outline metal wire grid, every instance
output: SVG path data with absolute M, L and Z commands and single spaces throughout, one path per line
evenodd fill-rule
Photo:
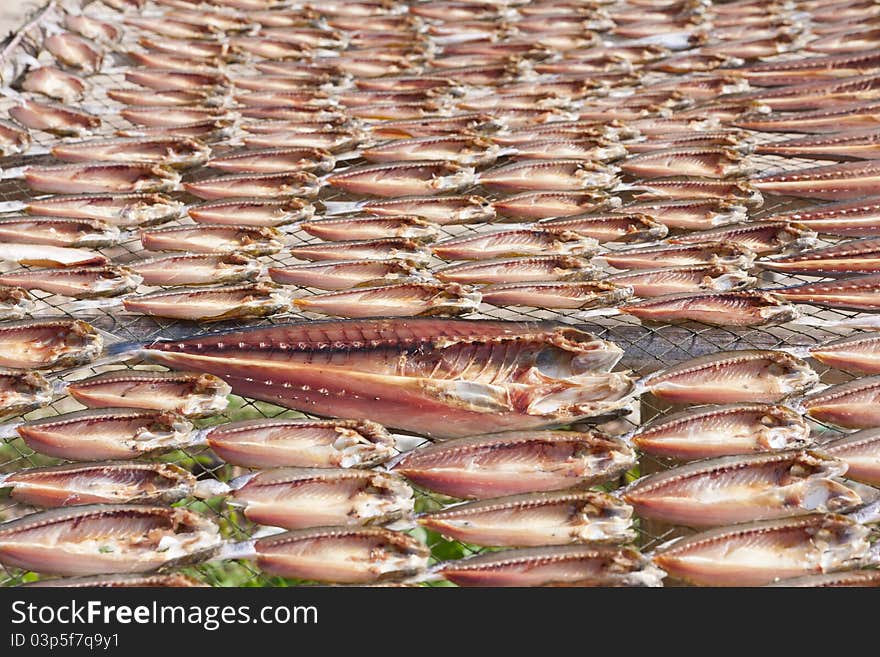
M 621 366 L 641 376 L 678 361 L 723 350 L 753 348 L 774 348 L 813 344 L 845 335 L 847 330 L 791 324 L 782 326 L 735 329 L 692 323 L 680 325 L 642 325 L 629 316 L 591 317 L 587 322 L 575 312 L 519 308 L 496 308 L 484 304 L 472 317 L 489 319 L 552 320 L 582 326 L 600 337 L 614 341 L 626 351 Z M 296 318 L 311 319 L 323 316 L 305 313 L 203 325 L 124 313 L 115 302 L 89 307 L 65 297 L 37 292 L 36 316 L 78 316 L 122 340 L 143 341 L 192 335 L 220 328 L 268 325 Z M 122 105 L 107 98 L 106 89 L 128 85 L 119 70 L 89 76 L 89 94 L 84 107 L 101 114 L 103 125 L 91 138 L 109 135 L 132 126 L 117 114 Z M 268 576 L 246 561 L 193 566 L 184 570 L 208 584 L 274 586 L 292 583 L 280 578 Z M 183 466 L 200 477 L 227 481 L 244 471 L 219 461 L 207 447 L 190 447 L 156 457 Z M 205 501 L 186 499 L 181 504 L 215 517 L 225 537 L 238 540 L 251 537 L 257 528 L 237 510 L 216 499 Z M 275 405 L 234 396 L 225 413 L 196 423 L 199 427 L 248 418 L 304 415 Z M 8 438 L 0 448 L 0 473 L 57 462 L 30 450 L 21 440 Z M 621 433 L 674 408 L 646 394 L 640 399 L 631 418 L 616 422 L 606 428 Z M 154 255 L 143 250 L 137 231 L 130 233 L 117 245 L 98 250 L 116 263 L 123 264 Z M 638 543 L 645 550 L 688 530 L 652 522 L 637 521 Z M 425 537 L 435 559 L 456 558 L 478 552 L 483 549 L 449 540 L 427 531 Z M 758 170 L 807 168 L 824 162 L 773 156 L 750 156 Z M 58 374 L 62 380 L 71 381 L 121 367 L 140 369 L 152 366 L 129 363 L 82 368 Z M 33 196 L 20 179 L 0 180 L 0 201 L 17 201 Z M 45 408 L 26 414 L 25 419 L 56 415 L 81 408 L 71 397 L 61 397 Z M 441 239 L 500 229 L 496 223 L 441 227 Z M 38 578 L 36 574 L 0 566 L 0 586 L 15 585 Z M 799 202 L 772 198 L 751 217 L 756 218 L 794 209 Z M 855 312 L 803 306 L 805 316 L 830 320 L 852 318 Z M 444 507 L 448 498 L 417 489 L 417 511 Z M 35 510 L 0 497 L 0 520 L 9 520 Z M 51 161 L 48 156 L 42 154 L 0 159 L 2 169 Z M 639 475 L 670 467 L 670 461 L 641 454 Z M 772 274 L 762 281 L 762 285 L 790 285 L 817 279 L 808 277 Z M 303 231 L 288 228 L 284 230 L 289 246 L 321 242 Z M 819 366 L 823 383 L 838 383 L 853 378 L 847 374 Z M 297 262 L 284 252 L 259 259 L 268 266 L 282 267 Z M 46 150 L 59 141 L 55 136 L 33 132 L 34 146 Z M 794 135 L 754 133 L 755 142 L 783 140 Z M 349 200 L 342 194 L 325 188 L 318 201 Z M 0 115 L 14 103 L 14 99 L 0 98 Z M 184 225 L 194 223 L 185 217 L 167 225 Z M 297 294 L 314 294 L 320 291 L 297 287 Z M 613 488 L 635 474 L 631 473 L 607 486 Z M 817 432 L 834 432 L 832 428 L 816 425 Z M 174 196 L 188 202 L 195 200 L 178 192 Z M 248 71 L 235 64 L 231 74 Z M 0 264 L 0 270 L 12 269 L 9 264 Z M 138 293 L 156 289 L 143 286 Z M 81 138 L 67 138 L 62 141 L 77 141 Z M 611 245 L 611 249 L 632 247 Z

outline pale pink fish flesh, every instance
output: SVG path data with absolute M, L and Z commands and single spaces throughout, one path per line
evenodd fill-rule
M 684 293 L 693 293 L 707 291 L 726 292 L 752 287 L 758 280 L 737 268 L 724 265 L 705 264 L 701 265 L 689 265 L 656 269 L 640 270 L 611 275 L 606 280 L 617 285 L 631 287 L 635 297 L 649 298 Z
M 819 422 L 849 429 L 865 429 L 880 427 L 880 414 L 877 409 L 880 398 L 880 376 L 861 377 L 846 383 L 834 385 L 804 397 L 800 402 L 800 406 L 809 417 Z
M 384 462 L 396 454 L 394 439 L 383 427 L 373 422 L 356 420 L 317 420 L 276 418 L 240 421 L 220 425 L 212 429 L 207 436 L 208 445 L 222 460 L 238 466 L 256 468 L 300 467 L 309 468 L 335 468 L 368 467 Z
M 449 265 L 436 269 L 432 273 L 435 277 L 441 280 L 467 284 L 479 284 L 512 283 L 534 281 L 565 281 L 592 280 L 599 277 L 599 272 L 590 263 L 588 259 L 575 256 L 561 255 L 550 255 L 518 258 L 468 262 Z
M 798 448 L 810 444 L 810 427 L 799 413 L 785 406 L 768 404 L 732 404 L 691 409 L 676 413 L 662 415 L 637 430 L 631 438 L 633 444 L 642 452 L 669 458 L 688 460 Z
M 263 227 L 275 227 L 294 222 L 311 219 L 315 211 L 314 206 L 304 200 L 292 198 L 275 200 L 269 199 L 238 199 L 211 201 L 192 206 L 187 209 L 188 216 L 198 223 L 240 225 Z
M 51 150 L 53 156 L 57 159 L 69 162 L 88 162 L 92 161 L 113 162 L 146 162 L 178 168 L 204 164 L 210 156 L 210 148 L 198 140 L 188 138 L 168 136 L 170 137 L 98 140 L 56 145 Z
M 225 109 L 221 108 L 189 107 L 151 107 L 126 107 L 119 112 L 120 116 L 133 124 L 151 127 L 167 128 L 191 123 L 199 121 L 220 119 L 225 117 L 227 113 Z
M 617 181 L 613 170 L 601 164 L 576 160 L 552 160 L 527 161 L 508 164 L 480 174 L 478 182 L 481 186 L 500 191 L 527 191 L 531 190 L 562 191 L 577 191 L 587 189 L 609 187 Z
M 299 297 L 292 301 L 300 311 L 319 313 L 333 316 L 359 318 L 364 317 L 406 317 L 439 315 L 448 316 L 468 314 L 477 311 L 480 301 L 480 294 L 454 283 L 418 282 L 406 282 L 374 287 L 361 287 L 351 290 L 339 291 Z
M 755 255 L 750 251 L 736 244 L 713 242 L 690 245 L 650 247 L 603 253 L 601 257 L 608 265 L 621 270 L 644 269 L 702 265 L 709 264 L 748 269 L 754 261 Z
M 791 302 L 811 304 L 826 307 L 848 309 L 869 312 L 880 310 L 880 273 L 820 282 L 771 289 L 773 293 Z
M 667 201 L 652 201 L 627 205 L 613 211 L 625 213 L 638 213 L 647 215 L 670 229 L 705 230 L 745 221 L 747 217 L 747 207 L 732 201 L 708 198 L 702 199 Z
M 32 130 L 38 130 L 61 136 L 77 136 L 86 134 L 100 127 L 102 123 L 100 118 L 91 114 L 69 108 L 65 106 L 52 103 L 39 103 L 34 101 L 27 100 L 9 109 L 9 115 L 23 126 Z
M 665 150 L 659 150 L 632 156 L 621 162 L 619 166 L 624 173 L 642 178 L 659 178 L 672 174 L 676 175 L 712 178 L 727 178 L 742 175 L 750 170 L 740 153 L 732 149 L 719 147 L 698 147 L 696 148 L 676 148 Z
M 20 84 L 23 90 L 41 94 L 70 105 L 83 98 L 86 88 L 85 83 L 78 77 L 55 68 L 45 66 L 28 71 Z
M 5 523 L 0 528 L 0 561 L 6 565 L 44 573 L 64 575 L 84 575 L 149 572 L 167 566 L 197 562 L 211 556 L 221 544 L 218 527 L 206 517 L 184 508 L 129 505 L 87 505 L 40 512 Z
M 260 264 L 252 258 L 234 253 L 221 252 L 169 255 L 147 260 L 129 263 L 129 267 L 143 278 L 143 284 L 159 286 L 227 284 L 253 280 L 260 274 Z
M 125 105 L 135 106 L 152 105 L 158 107 L 173 107 L 200 104 L 212 105 L 216 103 L 208 91 L 199 90 L 174 89 L 161 91 L 152 89 L 140 89 L 120 88 L 107 90 L 107 96 L 111 99 Z
M 804 360 L 785 352 L 769 350 L 741 350 L 721 352 L 688 360 L 669 367 L 648 376 L 642 380 L 645 389 L 664 401 L 679 404 L 776 403 L 790 396 L 802 393 L 818 383 L 819 377 Z
M 20 265 L 42 267 L 71 267 L 91 265 L 102 265 L 108 263 L 108 259 L 96 251 L 85 249 L 36 244 L 0 243 L 0 261 L 14 262 Z
M 349 130 L 334 130 L 330 128 L 312 131 L 282 130 L 261 136 L 245 136 L 244 145 L 248 148 L 272 148 L 281 146 L 289 148 L 320 148 L 334 152 L 344 151 L 357 147 L 360 138 L 353 132 Z
M 569 255 L 590 255 L 596 252 L 598 245 L 597 241 L 574 232 L 564 231 L 556 231 L 540 228 L 526 228 L 492 232 L 447 239 L 436 244 L 432 249 L 435 256 L 447 260 L 483 260 L 502 257 L 531 256 L 552 254 Z
M 602 281 L 562 281 L 560 282 L 534 282 L 496 283 L 481 289 L 483 302 L 500 307 L 518 306 L 551 309 L 587 309 L 603 307 L 611 307 L 629 298 L 632 294 L 632 288 Z
M 380 216 L 393 216 L 408 215 L 417 216 L 439 225 L 463 224 L 490 221 L 495 218 L 495 212 L 490 202 L 483 197 L 471 195 L 472 196 L 450 196 L 411 197 L 399 199 L 368 201 L 360 204 L 359 209 L 365 213 Z
M 438 228 L 432 223 L 415 216 L 402 215 L 385 217 L 368 215 L 334 218 L 326 218 L 303 222 L 298 225 L 299 229 L 313 236 L 326 241 L 337 241 L 379 239 L 387 237 L 401 237 L 424 241 L 433 241 L 439 234 Z
M 87 408 L 106 408 L 121 407 L 173 412 L 188 417 L 203 417 L 218 414 L 228 406 L 227 396 L 230 392 L 229 386 L 219 378 L 209 374 L 164 372 L 158 371 L 124 369 L 108 372 L 73 382 L 67 386 L 66 392 Z
M 580 159 L 587 161 L 605 162 L 617 159 L 626 155 L 627 151 L 625 147 L 617 142 L 599 137 L 601 138 L 574 139 L 556 138 L 535 141 L 521 144 L 516 147 L 515 159 L 524 160 L 540 160 L 561 158 L 570 159 Z
M 271 279 L 277 283 L 302 286 L 331 291 L 352 289 L 359 286 L 409 282 L 419 279 L 419 269 L 412 263 L 401 260 L 339 260 L 287 266 L 283 268 L 269 268 L 268 273 Z
M 133 68 L 126 71 L 125 76 L 126 81 L 141 87 L 158 91 L 205 91 L 212 92 L 219 88 L 225 87 L 228 83 L 227 78 L 221 73 L 175 71 L 166 69 L 140 68 L 142 69 Z
M 753 151 L 758 154 L 815 159 L 847 160 L 876 159 L 880 156 L 880 131 L 874 128 L 834 133 L 830 135 L 802 137 L 785 141 L 757 145 Z
M 644 141 L 628 142 L 624 146 L 629 153 L 643 153 L 671 149 L 708 146 L 715 147 L 727 147 L 733 149 L 749 143 L 742 130 L 719 130 L 717 131 L 693 131 L 662 133 L 655 135 L 649 135 Z
M 669 230 L 665 225 L 658 223 L 648 215 L 635 213 L 627 214 L 621 212 L 614 214 L 553 218 L 541 221 L 538 225 L 546 230 L 571 232 L 595 239 L 600 243 L 611 242 L 626 242 L 653 241 L 665 238 Z
M 711 325 L 732 326 L 763 326 L 784 323 L 795 320 L 800 316 L 797 310 L 778 296 L 767 292 L 746 290 L 742 291 L 692 293 L 665 295 L 629 303 L 619 306 L 620 312 L 633 316 L 644 322 L 686 322 L 693 321 Z
M 760 259 L 756 264 L 766 270 L 805 275 L 835 277 L 856 274 L 880 273 L 880 238 L 867 238 L 858 240 L 840 242 L 832 246 L 791 255 Z
M 410 139 L 393 140 L 374 146 L 362 149 L 361 156 L 370 162 L 383 162 L 444 160 L 465 166 L 484 166 L 492 163 L 497 159 L 499 147 L 489 140 L 478 136 L 468 137 L 445 136 Z
M 100 297 L 110 297 L 134 291 L 141 282 L 141 278 L 127 267 L 113 266 L 96 267 L 35 269 L 25 271 L 4 273 L 0 274 L 0 284 L 16 286 L 23 289 L 32 290 L 36 289 L 55 294 L 80 299 L 86 299 Z
M 0 370 L 0 418 L 10 415 L 21 414 L 48 405 L 55 395 L 53 385 L 40 374 L 34 371 L 24 371 Z
M 880 374 L 880 333 L 872 332 L 861 332 L 828 342 L 809 348 L 810 356 L 822 363 L 841 370 L 861 374 Z
M 384 197 L 410 196 L 459 190 L 474 183 L 474 169 L 443 161 L 427 161 L 416 163 L 374 165 L 356 168 L 332 175 L 326 180 L 329 185 L 350 193 Z
M 694 232 L 670 238 L 668 242 L 675 244 L 698 244 L 703 242 L 720 243 L 732 243 L 758 255 L 777 252 L 784 250 L 798 251 L 815 245 L 816 233 L 805 226 L 795 223 L 766 221 L 757 223 L 723 227 L 701 232 Z
M 64 26 L 88 39 L 101 42 L 110 43 L 114 43 L 120 41 L 123 35 L 122 28 L 111 23 L 91 17 L 85 14 L 68 14 L 64 15 Z
M 880 200 L 871 197 L 859 200 L 820 205 L 765 217 L 759 220 L 774 221 L 787 221 L 796 222 L 822 234 L 846 237 L 880 236 Z
M 205 200 L 214 200 L 228 198 L 284 198 L 298 196 L 314 197 L 319 191 L 320 182 L 313 174 L 301 171 L 283 173 L 230 175 L 184 183 L 183 188 L 192 195 Z
M 236 151 L 232 154 L 215 157 L 209 160 L 205 165 L 212 168 L 235 173 L 278 173 L 295 171 L 328 172 L 335 166 L 335 159 L 332 154 L 322 149 L 271 148 L 267 149 Z
M 830 200 L 850 200 L 870 195 L 875 192 L 880 181 L 880 165 L 877 161 L 867 160 L 834 164 L 763 176 L 751 179 L 751 184 L 761 192 L 775 195 Z
M 831 107 L 808 112 L 802 112 L 756 117 L 746 116 L 734 122 L 736 126 L 751 130 L 775 132 L 814 133 L 832 133 L 861 128 L 875 128 L 880 120 L 880 101 L 868 101 L 856 103 L 842 103 Z
M 492 206 L 497 214 L 507 219 L 514 220 L 537 220 L 555 217 L 565 217 L 611 209 L 621 204 L 618 199 L 595 192 L 559 192 L 540 191 L 519 194 L 493 201 Z
M 108 195 L 95 194 L 91 195 L 55 196 L 38 199 L 30 199 L 23 210 L 29 214 L 39 216 L 98 219 L 116 227 L 125 228 L 166 222 L 180 215 L 183 204 L 158 194 L 142 194 Z
M 287 253 L 300 260 L 315 261 L 327 261 L 345 259 L 383 260 L 388 259 L 396 259 L 421 263 L 427 261 L 430 257 L 430 252 L 420 242 L 407 238 L 394 237 L 381 239 L 318 243 L 290 248 Z
M 867 429 L 839 437 L 815 447 L 817 451 L 842 461 L 848 465 L 845 477 L 849 479 L 875 486 L 880 485 L 880 432 L 876 429 Z
M 6 323 L 0 327 L 0 367 L 16 369 L 45 369 L 75 366 L 90 362 L 100 354 L 103 347 L 103 338 L 91 325 L 79 320 L 32 320 L 19 322 Z
M 123 306 L 126 311 L 150 316 L 202 322 L 219 321 L 233 319 L 262 317 L 285 311 L 290 308 L 290 300 L 288 295 L 275 286 L 267 283 L 247 283 L 230 286 L 190 288 L 177 288 L 123 299 Z
M 16 217 L 0 218 L 0 241 L 10 244 L 17 243 L 66 247 L 77 247 L 90 248 L 107 246 L 115 244 L 120 240 L 120 229 L 98 219 L 81 219 L 58 217 L 37 217 L 24 215 Z
M 723 181 L 688 178 L 686 179 L 656 179 L 636 182 L 626 186 L 626 189 L 637 192 L 633 197 L 635 201 L 713 198 L 717 198 L 753 206 L 760 206 L 763 202 L 762 192 L 748 182 L 740 181 Z
M 120 460 L 160 451 L 165 451 L 182 446 L 189 440 L 193 431 L 192 424 L 178 415 L 169 412 L 116 408 L 85 410 L 29 421 L 16 427 L 16 431 L 29 447 L 47 456 L 71 460 Z
M 34 191 L 67 194 L 71 193 L 132 192 L 160 192 L 174 190 L 180 182 L 180 175 L 172 169 L 163 165 L 132 163 L 123 164 L 103 163 L 85 163 L 46 167 L 27 167 L 24 176 L 29 187 Z
M 69 32 L 60 32 L 47 37 L 42 44 L 47 51 L 52 54 L 57 61 L 64 65 L 81 70 L 87 73 L 96 73 L 101 69 L 104 53 L 100 48 L 90 41 Z
M 195 226 L 172 227 L 141 231 L 141 241 L 145 249 L 153 251 L 178 251 L 198 253 L 212 253 L 216 252 L 237 253 L 249 255 L 264 255 L 276 253 L 283 247 L 282 236 L 276 229 L 270 227 L 204 224 Z

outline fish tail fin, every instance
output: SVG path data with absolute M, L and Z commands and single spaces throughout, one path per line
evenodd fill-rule
M 224 543 L 210 561 L 223 561 L 239 559 L 253 560 L 256 557 L 255 540 L 248 540 L 239 542 Z
M 116 357 L 117 360 L 127 357 L 136 355 L 143 347 L 143 343 L 135 341 L 117 341 L 107 345 L 105 352 L 109 356 Z
M 231 489 L 229 485 L 214 479 L 204 479 L 196 482 L 192 492 L 192 496 L 201 499 L 207 499 L 228 494 Z

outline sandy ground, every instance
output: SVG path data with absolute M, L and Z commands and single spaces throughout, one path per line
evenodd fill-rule
M 10 32 L 20 27 L 25 21 L 25 17 L 32 11 L 45 3 L 39 2 L 16 0 L 0 0 L 0 38 L 4 37 Z

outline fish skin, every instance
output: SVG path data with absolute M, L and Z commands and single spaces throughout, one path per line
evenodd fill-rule
M 492 221 L 495 217 L 495 209 L 489 201 L 482 197 L 474 195 L 467 196 L 445 196 L 413 197 L 386 200 L 368 201 L 360 206 L 360 210 L 368 214 L 383 216 L 413 215 L 440 225 L 451 225 Z
M 870 160 L 880 158 L 880 130 L 871 129 L 852 130 L 819 136 L 807 136 L 784 141 L 758 145 L 753 149 L 756 154 L 815 159 L 846 160 Z
M 0 155 L 7 156 L 25 152 L 30 148 L 31 142 L 31 138 L 29 132 L 23 127 L 6 120 L 0 119 Z
M 648 247 L 623 251 L 606 252 L 600 256 L 608 265 L 621 270 L 651 270 L 658 268 L 707 265 L 726 266 L 749 270 L 756 256 L 750 251 L 734 243 L 708 242 L 691 245 Z
M 9 109 L 8 115 L 26 128 L 45 132 L 59 136 L 80 136 L 85 135 L 99 128 L 102 124 L 100 117 L 55 103 L 43 103 L 30 100 L 25 101 Z
M 280 173 L 292 171 L 305 171 L 326 173 L 335 167 L 335 159 L 331 153 L 323 149 L 270 148 L 265 149 L 237 151 L 232 154 L 212 158 L 205 163 L 207 167 L 235 173 Z
M 343 527 L 325 527 L 323 528 L 295 530 L 258 539 L 255 545 L 258 566 L 267 573 L 293 578 L 344 584 L 369 584 L 415 576 L 427 567 L 430 552 L 426 546 L 412 536 L 378 527 L 347 528 Z
M 672 237 L 666 241 L 673 244 L 697 244 L 703 242 L 716 242 L 736 244 L 758 255 L 777 252 L 784 250 L 801 250 L 815 245 L 816 233 L 807 227 L 796 223 L 763 221 L 765 222 L 724 227 Z
M 525 547 L 579 543 L 624 543 L 633 539 L 631 507 L 612 495 L 597 491 L 564 491 L 558 492 L 525 494 L 454 505 L 441 510 L 422 514 L 417 517 L 418 524 L 447 537 L 470 544 L 498 547 Z
M 793 221 L 805 226 L 821 234 L 845 237 L 865 237 L 880 236 L 880 201 L 875 196 L 862 199 L 812 206 L 790 212 L 759 218 L 758 221 Z
M 839 277 L 854 274 L 863 274 L 880 273 L 880 238 L 865 238 L 857 240 L 841 242 L 832 246 L 806 251 L 793 255 L 765 258 L 757 261 L 756 265 L 766 270 L 813 276 Z
M 632 288 L 604 281 L 563 281 L 559 282 L 547 281 L 532 282 L 498 283 L 481 288 L 483 302 L 500 307 L 519 306 L 549 309 L 561 308 L 566 309 L 589 309 L 603 307 L 613 307 L 632 296 Z
M 440 234 L 436 225 L 415 216 L 403 215 L 387 217 L 366 215 L 368 216 L 350 216 L 335 218 L 326 218 L 302 222 L 297 225 L 299 229 L 313 236 L 326 241 L 338 241 L 380 239 L 390 237 L 400 237 L 423 241 L 433 241 Z
M 695 147 L 691 148 L 673 148 L 653 151 L 631 156 L 618 165 L 624 173 L 642 178 L 660 178 L 672 174 L 710 178 L 728 178 L 743 175 L 749 171 L 749 167 L 740 153 L 730 148 L 716 147 Z
M 811 304 L 826 307 L 848 309 L 871 312 L 880 309 L 880 274 L 868 274 L 860 276 L 841 278 L 830 281 L 811 283 L 772 289 L 772 293 L 790 302 Z
M 299 311 L 320 313 L 333 316 L 354 318 L 379 317 L 450 316 L 469 314 L 478 310 L 481 294 L 454 283 L 416 282 L 403 282 L 371 287 L 359 287 L 352 290 L 329 292 L 295 298 L 293 302 Z
M 197 140 L 189 138 L 169 136 L 165 137 L 98 140 L 93 140 L 71 144 L 59 144 L 52 147 L 51 152 L 56 159 L 68 162 L 88 162 L 92 161 L 115 162 L 126 162 L 137 161 L 182 168 L 202 164 L 208 161 L 211 151 L 207 145 Z
M 82 99 L 86 90 L 86 85 L 79 77 L 50 66 L 44 66 L 27 71 L 21 82 L 21 89 L 34 93 L 38 93 L 68 105 L 72 104 Z
M 481 173 L 478 179 L 479 185 L 493 190 L 505 192 L 528 191 L 574 191 L 610 187 L 616 182 L 615 170 L 603 164 L 569 159 L 550 159 L 548 160 L 530 160 L 508 164 Z
M 415 163 L 367 165 L 331 175 L 327 179 L 328 184 L 349 193 L 383 197 L 411 196 L 456 191 L 471 185 L 474 179 L 473 169 L 441 160 L 435 160 Z
M 690 293 L 657 296 L 646 300 L 630 302 L 619 306 L 619 312 L 637 317 L 643 322 L 669 322 L 694 321 L 712 325 L 731 326 L 762 326 L 786 323 L 797 319 L 800 315 L 796 309 L 781 298 L 766 291 L 747 290 L 743 291 Z
M 628 403 L 634 384 L 624 373 L 607 373 L 621 357 L 619 347 L 572 328 L 557 325 L 429 319 L 352 320 L 348 321 L 312 321 L 244 331 L 237 337 L 241 350 L 223 332 L 195 340 L 157 341 L 144 346 L 143 354 L 148 360 L 176 369 L 205 371 L 225 378 L 237 394 L 272 400 L 289 408 L 307 408 L 316 414 L 373 419 L 388 425 L 438 437 L 452 437 L 478 434 L 490 418 L 501 431 L 565 425 L 582 418 L 618 411 Z M 449 413 L 454 413 L 458 422 L 449 423 Z M 344 387 L 345 396 L 335 394 Z
M 877 401 L 880 397 L 880 376 L 867 376 L 845 383 L 834 385 L 806 396 L 799 402 L 807 416 L 817 421 L 849 429 L 868 429 L 880 426 L 880 416 L 877 411 Z
M 297 265 L 291 265 L 280 268 L 269 268 L 267 273 L 273 281 L 280 284 L 295 285 L 330 291 L 348 290 L 357 287 L 419 280 L 421 271 L 415 264 L 402 260 L 390 260 L 349 260 L 327 261 Z
M 589 263 L 589 259 L 568 255 L 550 255 L 480 261 L 473 261 L 448 265 L 432 270 L 432 275 L 440 280 L 468 284 L 485 284 L 548 281 L 570 281 L 593 280 L 599 277 L 599 271 Z
M 651 566 L 649 560 L 632 547 L 588 546 L 558 546 L 550 548 L 529 548 L 486 553 L 460 560 L 443 562 L 436 571 L 445 578 L 459 586 L 500 587 L 547 586 L 662 586 L 663 572 Z
M 845 371 L 861 374 L 880 374 L 880 333 L 874 332 L 860 332 L 853 335 L 833 340 L 810 348 L 809 352 L 811 357 L 826 365 Z
M 837 438 L 817 446 L 816 451 L 845 462 L 848 466 L 846 478 L 874 486 L 880 485 L 880 432 L 876 429 L 866 429 Z
M 750 183 L 761 192 L 775 195 L 828 200 L 852 200 L 872 194 L 876 191 L 877 182 L 880 177 L 880 165 L 874 160 L 866 160 L 826 165 L 752 178 Z
M 87 505 L 43 511 L 0 525 L 0 561 L 6 565 L 44 573 L 64 575 L 86 575 L 149 572 L 164 567 L 195 562 L 208 557 L 219 547 L 221 540 L 217 526 L 206 517 L 184 508 L 129 505 Z M 51 533 L 44 544 L 39 543 L 41 530 Z M 156 549 L 170 542 L 169 549 Z
M 828 514 L 812 514 L 788 519 L 770 520 L 705 531 L 660 547 L 653 555 L 652 561 L 672 577 L 703 586 L 759 586 L 781 579 L 803 575 L 822 573 L 837 569 L 868 555 L 868 528 L 840 515 Z
M 236 253 L 253 256 L 277 253 L 283 248 L 282 235 L 278 230 L 270 227 L 215 224 L 199 224 L 195 226 L 178 226 L 141 231 L 141 241 L 145 249 L 152 251 L 178 251 L 204 254 L 217 252 Z
M 315 212 L 314 206 L 305 200 L 293 198 L 289 199 L 245 199 L 223 199 L 215 201 L 207 201 L 187 208 L 187 215 L 197 223 L 214 224 L 242 225 L 264 227 L 275 227 L 294 222 L 311 219 Z
M 260 265 L 256 260 L 250 257 L 234 253 L 216 252 L 173 254 L 130 263 L 130 268 L 138 274 L 146 285 L 185 285 L 189 286 L 219 284 L 228 284 L 254 280 L 260 274 Z
M 53 385 L 38 372 L 28 371 L 0 370 L 0 417 L 19 414 L 48 405 L 54 397 Z
M 593 215 L 566 217 L 557 217 L 540 221 L 537 225 L 546 230 L 559 230 L 575 233 L 595 239 L 600 243 L 611 242 L 629 242 L 654 241 L 666 237 L 669 229 L 646 214 L 632 213 L 625 214 L 619 211 L 615 214 Z
M 117 462 L 69 464 L 25 469 L 7 475 L 2 479 L 4 487 L 11 487 L 10 496 L 19 503 L 48 508 L 96 504 L 170 504 L 190 495 L 196 483 L 195 476 L 178 466 L 170 463 L 133 462 Z
M 26 168 L 24 177 L 32 191 L 67 194 L 73 193 L 136 192 L 159 192 L 174 190 L 180 181 L 180 174 L 165 166 L 145 163 L 108 164 L 104 163 L 83 163 L 58 166 L 35 167 L 31 166 Z
M 317 195 L 320 185 L 317 177 L 308 172 L 298 171 L 298 172 L 263 174 L 247 174 L 229 175 L 183 183 L 184 190 L 202 200 L 215 200 L 227 198 L 249 198 L 253 197 L 278 199 L 300 196 L 311 197 Z
M 736 291 L 754 286 L 758 280 L 739 269 L 723 265 L 704 264 L 706 265 L 692 265 L 625 272 L 609 276 L 604 280 L 619 285 L 627 286 L 633 288 L 633 296 L 647 298 L 684 293 Z
M 117 296 L 135 290 L 141 282 L 142 278 L 126 267 L 118 266 L 38 269 L 0 274 L 0 285 L 14 285 L 20 288 L 29 290 L 36 289 L 59 295 L 80 299 Z
M 232 493 L 228 500 L 230 504 L 244 506 L 244 514 L 249 520 L 258 524 L 293 529 L 333 526 L 359 526 L 384 524 L 412 514 L 414 501 L 412 488 L 401 478 L 386 472 L 371 470 L 320 468 L 286 468 L 258 472 Z
M 640 478 L 625 488 L 622 497 L 640 517 L 658 520 L 666 523 L 694 527 L 725 526 L 747 522 L 815 513 L 841 513 L 862 504 L 861 496 L 833 479 L 846 473 L 847 465 L 842 461 L 803 450 L 741 456 L 737 455 L 699 461 Z
M 18 243 L 52 246 L 84 248 L 93 248 L 113 245 L 119 242 L 121 230 L 98 219 L 82 219 L 47 217 L 35 217 L 24 215 L 4 218 L 0 219 L 0 239 L 9 244 Z
M 222 412 L 228 405 L 229 386 L 219 378 L 209 374 L 148 371 L 127 369 L 107 372 L 74 382 L 67 386 L 66 392 L 87 408 L 110 408 L 121 407 L 172 412 L 188 418 L 206 417 Z
M 645 377 L 642 385 L 656 397 L 678 404 L 775 403 L 793 395 L 802 393 L 818 383 L 819 377 L 804 360 L 785 352 L 770 350 L 736 350 L 716 353 L 687 360 Z M 744 370 L 739 377 L 734 376 L 737 369 Z
M 393 465 L 392 470 L 404 476 L 418 486 L 452 497 L 466 499 L 480 499 L 534 492 L 581 488 L 608 481 L 628 470 L 635 462 L 635 455 L 629 447 L 614 439 L 597 433 L 561 431 L 517 431 L 468 437 L 416 449 L 406 454 Z
M 797 412 L 784 405 L 745 403 L 688 409 L 677 413 L 663 415 L 636 430 L 630 441 L 642 452 L 669 458 L 688 460 L 750 454 L 803 447 L 810 444 L 810 427 Z
M 598 246 L 597 240 L 569 231 L 554 231 L 539 227 L 534 228 L 514 229 L 450 238 L 437 243 L 431 247 L 434 255 L 445 260 L 483 260 L 502 257 L 531 256 L 552 254 L 585 256 L 597 252 Z
M 384 427 L 373 422 L 360 420 L 320 420 L 275 418 L 239 421 L 220 425 L 207 432 L 207 442 L 216 455 L 228 463 L 244 467 L 259 468 L 296 467 L 303 468 L 366 468 L 382 463 L 396 454 L 394 439 Z
M 88 363 L 101 353 L 103 342 L 101 335 L 90 325 L 80 320 L 45 320 L 41 319 L 7 323 L 0 326 L 0 367 L 12 369 L 47 369 L 73 366 Z
M 206 286 L 194 288 L 177 288 L 124 298 L 123 306 L 126 311 L 157 317 L 206 322 L 232 319 L 262 317 L 285 311 L 290 308 L 290 300 L 287 294 L 275 285 L 262 282 L 222 286 Z
M 313 261 L 317 262 L 344 259 L 353 259 L 376 260 L 396 259 L 419 263 L 425 263 L 429 258 L 429 252 L 423 244 L 412 239 L 399 237 L 392 237 L 380 239 L 317 243 L 290 248 L 287 253 L 300 260 Z

